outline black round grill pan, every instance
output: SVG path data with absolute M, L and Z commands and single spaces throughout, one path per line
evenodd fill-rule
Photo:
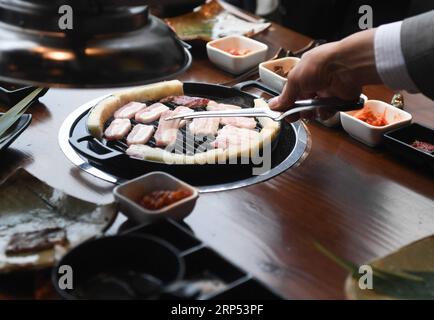
M 171 174 L 195 186 L 204 186 L 226 184 L 252 178 L 253 164 L 206 164 L 202 165 L 180 164 L 168 164 L 152 161 L 134 159 L 125 154 L 126 146 L 123 142 L 107 142 L 103 139 L 96 139 L 88 133 L 86 125 L 88 112 L 84 112 L 76 121 L 70 130 L 70 144 L 80 155 L 88 159 L 91 164 L 99 169 L 123 179 L 130 179 L 152 171 L 163 171 Z M 244 108 L 253 107 L 256 96 L 242 91 L 246 86 L 254 86 L 273 95 L 277 93 L 257 82 L 248 81 L 231 88 L 226 86 L 190 82 L 184 83 L 184 91 L 185 95 L 207 98 L 222 103 L 238 105 Z M 276 168 L 285 161 L 291 160 L 292 164 L 298 160 L 304 151 L 297 153 L 297 159 L 293 158 L 289 159 L 298 139 L 296 130 L 301 128 L 300 124 L 295 126 L 282 121 L 280 135 L 272 142 L 272 152 L 271 167 Z M 181 132 L 185 135 L 185 131 Z

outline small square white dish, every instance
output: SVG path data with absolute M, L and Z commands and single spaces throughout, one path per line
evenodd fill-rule
M 207 43 L 207 53 L 210 61 L 225 71 L 237 75 L 242 73 L 252 68 L 262 62 L 266 60 L 268 49 L 268 45 L 244 36 L 234 35 L 211 41 Z M 233 49 L 238 51 L 243 50 L 249 50 L 248 53 L 241 55 L 235 55 L 228 52 Z
M 411 123 L 412 115 L 404 111 L 384 102 L 376 100 L 367 100 L 363 109 L 368 110 L 375 114 L 384 116 L 388 124 L 383 126 L 373 126 L 355 117 L 355 114 L 361 110 L 357 110 L 346 112 L 340 112 L 342 126 L 347 133 L 357 140 L 371 147 L 379 146 L 382 142 L 384 133 L 400 127 L 405 126 Z
M 118 204 L 120 211 L 133 220 L 139 223 L 149 223 L 162 218 L 171 218 L 178 221 L 182 220 L 190 214 L 193 210 L 199 194 L 197 189 L 182 181 L 164 172 L 153 172 L 127 182 L 114 188 L 114 196 Z M 180 189 L 189 191 L 191 195 L 174 203 L 157 210 L 150 210 L 146 209 L 139 204 L 140 199 L 144 196 L 150 194 L 155 191 L 175 191 Z
M 280 93 L 282 92 L 284 87 L 287 82 L 287 78 L 280 75 L 275 72 L 275 68 L 281 67 L 284 73 L 289 72 L 301 59 L 294 57 L 287 57 L 283 58 L 264 62 L 259 65 L 259 70 L 261 81 L 268 86 L 273 89 Z

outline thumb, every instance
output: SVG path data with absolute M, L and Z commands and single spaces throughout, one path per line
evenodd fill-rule
M 274 110 L 281 111 L 289 109 L 294 103 L 296 100 L 299 94 L 298 86 L 297 86 L 295 81 L 293 81 L 291 77 L 288 77 L 288 80 L 284 87 L 284 88 L 280 96 L 271 100 L 270 103 L 270 108 Z

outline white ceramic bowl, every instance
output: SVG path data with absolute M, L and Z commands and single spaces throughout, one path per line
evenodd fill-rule
M 341 112 L 341 122 L 345 131 L 357 140 L 369 146 L 374 147 L 379 145 L 383 140 L 383 134 L 388 131 L 404 126 L 410 123 L 412 119 L 412 115 L 404 111 L 384 102 L 376 100 L 367 100 L 364 107 L 369 109 L 376 114 L 384 114 L 388 125 L 377 127 L 379 126 L 373 126 L 354 117 L 354 115 L 360 110 L 356 110 L 347 112 Z
M 210 61 L 222 69 L 235 75 L 240 74 L 252 68 L 265 60 L 267 56 L 268 46 L 258 41 L 242 36 L 234 35 L 215 40 L 207 43 L 207 53 Z M 244 50 L 252 50 L 248 53 L 241 56 L 233 55 L 224 50 L 231 50 L 229 49 Z
M 291 70 L 300 60 L 299 58 L 291 57 L 286 57 L 280 59 L 269 61 L 264 62 L 259 65 L 259 70 L 261 81 L 268 86 L 273 89 L 280 93 L 281 93 L 284 87 L 287 82 L 286 78 L 281 76 L 274 72 L 274 68 L 280 66 L 282 67 L 285 73 Z
M 114 189 L 114 196 L 118 203 L 120 211 L 133 220 L 139 223 L 149 223 L 162 218 L 171 218 L 175 220 L 182 220 L 192 212 L 198 197 L 198 190 L 178 179 L 164 172 L 153 172 L 127 182 L 119 186 Z M 174 203 L 159 210 L 148 210 L 139 205 L 138 202 L 142 197 L 155 191 L 169 190 L 172 191 L 178 190 L 181 188 L 191 192 L 191 196 Z

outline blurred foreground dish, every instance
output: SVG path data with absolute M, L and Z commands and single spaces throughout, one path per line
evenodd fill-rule
M 183 41 L 198 40 L 209 41 L 230 35 L 241 35 L 252 36 L 265 30 L 271 25 L 270 23 L 250 22 L 242 19 L 227 11 L 217 0 L 213 0 L 201 6 L 199 10 L 187 14 L 172 18 L 164 19 L 167 23 Z
M 19 169 L 0 185 L 0 274 L 20 270 L 31 270 L 44 268 L 52 266 L 57 258 L 78 244 L 88 239 L 101 234 L 109 226 L 116 216 L 116 208 L 114 204 L 98 205 L 77 199 L 47 185 L 28 173 L 23 169 Z

